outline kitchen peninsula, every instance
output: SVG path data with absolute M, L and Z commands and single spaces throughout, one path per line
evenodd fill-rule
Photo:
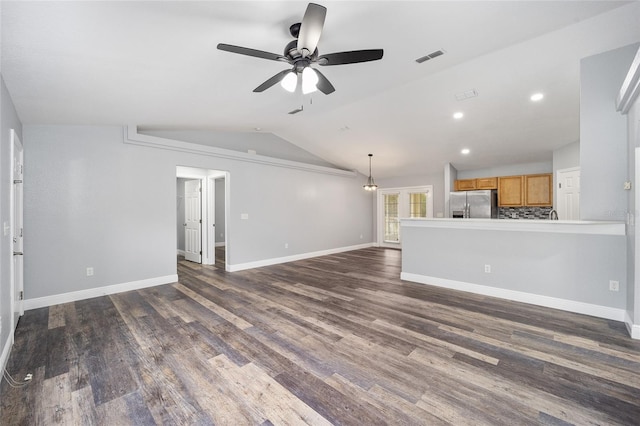
M 523 220 L 461 219 L 401 219 L 402 242 L 402 280 L 411 281 L 544 306 L 620 321 L 624 321 L 627 267 L 625 228 L 624 222 Z

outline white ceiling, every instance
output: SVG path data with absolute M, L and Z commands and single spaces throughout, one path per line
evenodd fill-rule
M 536 161 L 550 161 L 554 149 L 579 140 L 579 59 L 640 41 L 640 2 L 599 1 L 423 1 L 322 1 L 328 10 L 319 48 L 320 54 L 359 49 L 384 48 L 382 61 L 320 68 L 337 89 L 332 95 L 287 93 L 277 85 L 260 94 L 251 90 L 288 65 L 216 50 L 219 42 L 279 53 L 291 38 L 287 27 L 302 19 L 307 1 L 162 2 L 2 2 L 2 74 L 23 124 L 138 125 L 148 128 L 191 129 L 247 132 L 259 127 L 341 167 L 367 173 L 368 153 L 373 153 L 375 178 L 440 173 L 447 161 L 462 170 Z M 440 48 L 447 54 L 419 65 L 414 60 Z M 479 97 L 457 102 L 455 94 L 471 89 L 478 90 Z M 528 96 L 539 91 L 546 95 L 542 102 L 532 103 Z M 286 113 L 303 104 L 304 111 L 294 116 Z M 464 120 L 453 120 L 454 111 L 464 111 Z M 465 147 L 472 151 L 467 157 L 459 153 Z

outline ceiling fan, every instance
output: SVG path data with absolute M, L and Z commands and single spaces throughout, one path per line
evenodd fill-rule
M 283 87 L 290 92 L 294 92 L 298 83 L 298 76 L 301 76 L 303 93 L 309 93 L 317 89 L 327 95 L 335 91 L 334 87 L 320 71 L 310 66 L 314 64 L 325 66 L 340 65 L 372 61 L 381 59 L 383 55 L 383 49 L 373 49 L 341 52 L 322 55 L 318 54 L 317 46 L 322 32 L 326 14 L 326 7 L 317 4 L 309 3 L 305 12 L 302 22 L 294 24 L 290 27 L 290 33 L 295 39 L 287 44 L 282 55 L 249 48 L 220 43 L 216 47 L 221 50 L 264 59 L 286 62 L 293 66 L 293 68 L 279 72 L 254 89 L 253 92 L 262 92 L 280 82 Z

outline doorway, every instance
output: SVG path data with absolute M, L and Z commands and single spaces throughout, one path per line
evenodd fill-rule
M 12 248 L 13 252 L 10 267 L 11 293 L 10 291 L 11 303 L 11 330 L 12 336 L 19 319 L 24 313 L 23 302 L 24 296 L 23 265 L 24 267 L 23 242 L 24 231 L 23 224 L 23 175 L 24 171 L 23 164 L 23 146 L 15 130 L 11 128 L 11 135 L 12 181 L 10 199 L 10 222 Z
M 433 217 L 433 188 L 431 184 L 426 186 L 380 189 L 379 188 L 377 196 L 377 233 L 378 245 L 382 247 L 401 248 L 401 236 L 400 219 L 405 218 L 424 218 Z
M 557 201 L 556 208 L 559 220 L 579 220 L 580 216 L 579 203 L 580 205 L 580 167 L 563 169 L 557 171 Z
M 228 192 L 229 174 L 225 171 L 202 169 L 178 166 L 176 174 L 176 193 L 177 197 L 176 226 L 176 240 L 177 254 L 192 262 L 227 269 L 227 240 L 226 217 L 228 209 Z

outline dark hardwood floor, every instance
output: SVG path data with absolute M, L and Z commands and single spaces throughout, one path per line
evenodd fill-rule
M 32 372 L 33 380 L 22 388 L 12 388 L 2 381 L 0 424 L 47 425 L 51 424 L 100 425 L 190 424 L 255 425 L 284 424 L 406 425 L 475 424 L 497 425 L 640 424 L 640 342 L 629 339 L 623 323 L 400 281 L 400 251 L 372 248 L 234 273 L 180 260 L 178 283 L 28 311 L 20 321 L 7 369 L 17 380 Z

